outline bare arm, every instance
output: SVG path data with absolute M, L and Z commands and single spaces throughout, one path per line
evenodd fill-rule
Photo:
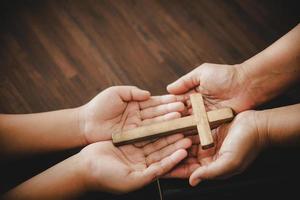
M 191 141 L 179 134 L 167 137 L 148 144 L 142 147 L 138 148 L 133 145 L 128 145 L 117 148 L 109 141 L 99 142 L 88 145 L 82 151 L 28 180 L 11 190 L 2 197 L 6 200 L 45 199 L 53 199 L 57 200 L 74 199 L 89 190 L 97 190 L 116 193 L 123 193 L 135 190 L 151 182 L 171 169 L 188 155 L 185 149 L 190 148 Z
M 298 25 L 270 46 L 264 50 L 241 64 L 233 65 L 224 65 L 208 63 L 204 63 L 168 86 L 167 89 L 171 94 L 184 94 L 192 91 L 202 93 L 208 109 L 213 109 L 221 107 L 230 107 L 239 112 L 251 109 L 273 98 L 281 93 L 290 86 L 300 79 L 300 25 Z
M 86 104 L 77 108 L 35 114 L 13 115 L 0 115 L 0 142 L 1 148 L 0 152 L 1 158 L 18 155 L 39 153 L 84 146 L 94 142 L 111 140 L 111 133 L 118 132 L 124 129 L 128 129 L 162 120 L 167 120 L 180 117 L 180 112 L 184 111 L 185 107 L 181 101 L 182 97 L 172 95 L 154 96 L 150 96 L 150 93 L 133 86 L 117 86 L 106 89 Z
M 250 163 L 254 160 L 261 150 L 267 147 L 272 146 L 295 144 L 300 144 L 300 104 L 282 107 L 261 111 L 246 111 L 239 114 L 232 123 L 220 127 L 217 131 L 218 143 L 216 146 L 216 153 L 206 165 L 201 166 L 193 172 L 190 177 L 190 181 L 191 185 L 196 185 L 202 180 L 229 177 L 242 172 L 247 168 Z M 184 171 L 177 170 L 170 175 L 174 177 L 179 177 Z
M 83 170 L 83 166 L 78 154 L 73 156 L 52 167 L 38 175 L 30 179 L 13 189 L 3 196 L 3 199 L 7 200 L 14 199 L 18 200 L 25 199 L 30 199 L 34 200 L 43 199 L 73 199 L 79 195 L 84 192 L 85 188 L 83 179 L 84 175 Z
M 58 150 L 87 145 L 84 136 L 80 131 L 78 117 L 78 109 L 68 109 L 66 110 L 62 110 L 50 112 L 33 114 L 8 115 L 0 114 L 0 131 L 1 155 L 10 156 L 18 154 L 31 154 L 39 152 L 45 152 L 53 150 Z
M 271 109 L 263 111 L 257 111 L 258 119 L 257 121 L 260 133 L 264 139 L 266 144 L 273 145 L 285 145 L 293 143 L 296 144 L 300 144 L 300 103 L 295 105 L 288 106 L 277 108 Z
M 300 79 L 300 23 L 297 26 L 270 46 L 258 54 L 246 61 L 240 65 L 240 69 L 246 80 L 244 84 L 248 85 L 247 90 L 251 96 L 256 105 L 263 103 L 271 99 L 276 96 L 282 92 L 288 87 Z

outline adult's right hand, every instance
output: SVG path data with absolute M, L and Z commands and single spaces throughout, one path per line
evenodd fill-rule
M 181 162 L 177 167 L 164 176 L 168 178 L 189 178 L 189 181 L 192 186 L 196 186 L 200 182 L 204 180 L 227 178 L 240 173 L 244 171 L 258 155 L 262 149 L 268 145 L 269 139 L 266 129 L 268 120 L 265 115 L 260 114 L 260 111 L 246 111 L 237 115 L 231 123 L 222 125 L 213 131 L 214 137 L 215 145 L 212 149 L 208 150 L 197 151 L 199 140 L 199 136 L 191 137 L 194 144 L 190 149 L 188 158 Z M 216 153 L 209 155 L 207 151 L 213 151 Z

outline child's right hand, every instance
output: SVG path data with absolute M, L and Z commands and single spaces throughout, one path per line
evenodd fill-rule
M 114 86 L 103 91 L 86 104 L 79 108 L 79 126 L 87 144 L 100 141 L 110 140 L 112 133 L 121 131 L 125 129 L 131 129 L 143 125 L 171 119 L 178 118 L 182 115 L 179 113 L 185 111 L 185 105 L 180 101 L 184 100 L 182 96 L 169 95 L 159 96 L 153 96 L 151 97 L 149 92 L 138 88 L 134 86 Z

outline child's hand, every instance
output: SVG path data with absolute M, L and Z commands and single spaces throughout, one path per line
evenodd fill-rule
M 118 148 L 113 145 L 111 141 L 96 142 L 87 146 L 78 153 L 59 163 L 39 174 L 24 182 L 4 195 L 1 199 L 11 200 L 12 199 L 75 199 L 86 192 L 93 190 L 98 190 L 106 192 L 121 193 L 128 192 L 140 188 L 166 173 L 187 156 L 187 150 L 191 145 L 191 139 L 185 138 L 182 134 L 178 134 L 162 138 L 154 142 L 141 142 L 136 145 L 126 145 Z
M 215 130 L 214 135 L 215 147 L 208 150 L 202 150 L 198 148 L 199 140 L 198 134 L 192 138 L 194 144 L 189 153 L 189 157 L 179 166 L 168 174 L 165 176 L 167 177 L 188 178 L 190 175 L 190 184 L 193 186 L 197 185 L 200 181 L 210 179 L 230 177 L 230 176 L 241 173 L 256 157 L 260 150 L 265 146 L 266 140 L 261 131 L 262 127 L 255 122 L 262 119 L 257 118 L 256 111 L 245 111 L 236 116 L 233 122 L 221 126 Z
M 126 145 L 118 148 L 113 145 L 111 141 L 104 141 L 91 144 L 84 148 L 79 154 L 80 158 L 79 160 L 84 163 L 83 165 L 84 183 L 85 187 L 89 190 L 99 190 L 116 193 L 122 193 L 131 191 L 139 188 L 151 182 L 166 173 L 187 156 L 186 149 L 191 146 L 191 140 L 187 138 L 183 138 L 183 135 L 177 134 L 162 138 L 152 143 L 149 143 L 140 148 L 133 145 Z
M 185 108 L 184 104 L 180 101 L 179 96 L 169 95 L 151 97 L 149 92 L 133 86 L 117 86 L 113 87 L 110 87 L 99 94 L 84 106 L 80 107 L 79 116 L 79 121 L 82 132 L 88 144 L 94 142 L 107 140 L 111 139 L 112 133 L 121 131 L 124 129 L 131 129 L 143 125 L 180 117 Z

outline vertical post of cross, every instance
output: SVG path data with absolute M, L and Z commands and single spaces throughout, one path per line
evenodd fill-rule
M 214 146 L 214 143 L 210 127 L 208 119 L 207 114 L 204 103 L 203 98 L 201 94 L 197 93 L 198 94 L 192 94 L 190 97 L 191 102 L 194 116 L 197 126 L 197 128 L 199 136 L 202 149 L 207 149 Z

